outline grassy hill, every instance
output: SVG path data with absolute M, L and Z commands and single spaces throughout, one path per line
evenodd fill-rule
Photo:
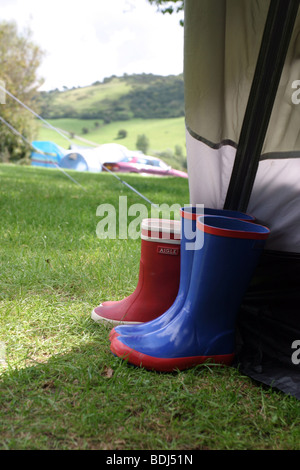
M 113 76 L 105 79 L 101 82 L 95 82 L 92 86 L 45 92 L 41 92 L 40 99 L 41 114 L 45 119 L 59 118 L 97 119 L 105 123 L 136 118 L 142 118 L 146 119 L 183 117 L 184 113 L 184 87 L 182 75 L 164 77 L 151 74 L 129 75 L 118 77 Z

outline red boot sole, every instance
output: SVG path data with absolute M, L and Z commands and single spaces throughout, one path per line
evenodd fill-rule
M 204 356 L 181 357 L 177 358 L 163 358 L 153 357 L 137 351 L 127 346 L 114 337 L 111 343 L 110 349 L 113 354 L 123 359 L 136 366 L 145 368 L 145 369 L 163 372 L 171 372 L 177 370 L 184 370 L 209 361 L 219 365 L 231 365 L 236 354 Z

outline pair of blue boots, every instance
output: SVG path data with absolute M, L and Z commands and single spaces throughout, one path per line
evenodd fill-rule
M 168 372 L 176 370 L 183 370 L 208 361 L 218 364 L 231 365 L 235 355 L 235 326 L 238 310 L 264 247 L 265 242 L 269 234 L 269 229 L 256 223 L 253 217 L 247 214 L 235 211 L 207 209 L 198 212 L 196 207 L 181 208 L 181 261 L 179 290 L 173 305 L 161 316 L 149 322 L 135 325 L 119 325 L 110 332 L 111 349 L 112 353 L 134 365 L 157 371 Z

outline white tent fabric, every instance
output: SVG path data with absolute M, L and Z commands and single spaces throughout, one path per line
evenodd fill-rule
M 270 228 L 271 232 L 269 239 L 266 244 L 266 249 L 300 253 L 300 214 L 299 210 L 300 204 L 300 155 L 299 158 L 285 158 L 261 160 L 247 211 Z M 191 204 L 203 204 L 207 207 L 223 208 L 230 179 L 236 151 L 234 147 L 227 145 L 214 149 L 192 137 L 187 131 L 186 136 L 190 197 Z
M 217 208 L 223 208 L 231 175 L 241 128 L 252 82 L 265 22 L 270 2 L 266 0 L 200 0 L 199 2 L 187 1 L 185 11 L 185 89 L 188 169 L 190 193 L 190 202 Z M 294 91 L 293 84 L 300 76 L 300 15 L 298 15 L 277 94 L 248 210 L 252 214 L 271 229 L 271 235 L 267 243 L 267 249 L 295 252 L 300 253 L 300 105 L 292 101 Z

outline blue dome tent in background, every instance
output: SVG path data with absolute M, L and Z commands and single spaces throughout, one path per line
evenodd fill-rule
M 100 172 L 102 171 L 102 165 L 97 156 L 94 149 L 85 149 L 80 151 L 73 151 L 66 154 L 61 160 L 59 164 L 60 167 L 65 169 L 81 171 Z
M 33 166 L 39 166 L 51 168 L 55 168 L 56 166 L 68 151 L 65 149 L 50 141 L 33 141 L 32 144 L 33 147 L 45 153 L 45 156 L 41 153 L 35 152 L 33 151 L 31 155 L 31 162 Z
M 81 148 L 75 147 L 62 158 L 59 164 L 60 168 L 75 170 L 79 171 L 100 172 L 102 171 L 102 165 L 107 162 L 117 162 L 130 154 L 129 150 L 124 146 L 112 143 L 113 144 L 104 144 L 95 148 Z
M 68 150 L 62 148 L 52 142 L 34 141 L 32 145 L 46 154 L 44 155 L 33 151 L 31 157 L 32 165 L 39 166 L 51 167 L 55 168 L 57 164 L 61 168 L 80 171 L 98 172 L 102 172 L 102 165 L 107 162 L 117 162 L 132 154 L 125 146 L 119 144 L 111 143 L 101 145 L 95 148 L 87 148 L 75 146 Z

